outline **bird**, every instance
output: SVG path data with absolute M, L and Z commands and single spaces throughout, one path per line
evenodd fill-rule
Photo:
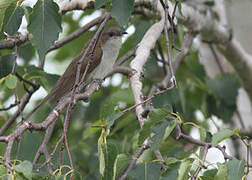
M 86 84 L 90 83 L 93 80 L 103 80 L 108 73 L 112 71 L 115 62 L 118 56 L 121 47 L 122 41 L 122 35 L 127 34 L 127 33 L 123 31 L 118 26 L 112 26 L 103 32 L 98 40 L 93 53 L 93 60 L 88 69 L 83 83 Z M 55 103 L 59 101 L 63 97 L 70 93 L 75 83 L 76 74 L 79 60 L 83 55 L 88 45 L 88 43 L 78 56 L 72 60 L 72 61 L 63 74 L 58 80 L 46 97 L 41 101 L 28 113 L 24 119 L 26 120 L 41 106 L 51 98 L 52 98 L 51 103 Z M 80 70 L 80 79 L 84 73 L 89 60 L 91 56 L 91 52 L 88 52 L 87 55 L 83 61 Z

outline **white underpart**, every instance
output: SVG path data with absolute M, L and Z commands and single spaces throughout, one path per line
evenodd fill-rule
M 106 42 L 103 46 L 102 48 L 103 52 L 102 59 L 100 63 L 96 69 L 92 72 L 93 76 L 92 75 L 89 77 L 93 77 L 93 79 L 104 79 L 107 74 L 112 71 L 113 67 L 114 64 L 118 56 L 121 45 L 121 37 L 117 36 L 115 37 L 113 37 Z

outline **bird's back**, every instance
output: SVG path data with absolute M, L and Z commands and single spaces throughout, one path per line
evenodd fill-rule
M 64 96 L 69 93 L 72 89 L 75 83 L 77 70 L 78 64 L 78 62 L 83 55 L 85 51 L 86 48 L 84 48 L 84 49 L 80 54 L 80 55 L 75 58 L 68 67 L 64 73 L 59 79 L 55 85 L 52 89 L 51 93 L 53 97 L 54 98 L 50 101 L 53 103 L 54 103 L 60 100 L 60 98 Z M 79 80 L 81 80 L 81 78 L 83 74 L 84 73 L 89 60 L 91 57 L 91 53 L 90 55 L 89 51 L 85 59 L 83 60 L 81 68 Z M 100 43 L 99 44 L 99 40 L 95 49 L 94 55 L 93 58 L 96 59 L 96 58 L 101 59 L 102 55 L 102 51 Z M 94 61 L 96 62 L 91 62 L 92 65 L 90 65 L 86 76 L 84 80 L 88 79 L 88 73 L 92 71 L 100 62 L 101 61 Z

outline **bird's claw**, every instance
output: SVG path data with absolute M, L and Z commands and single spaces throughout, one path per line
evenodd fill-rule
M 105 81 L 102 79 L 93 79 L 92 83 L 96 83 L 101 84 Z

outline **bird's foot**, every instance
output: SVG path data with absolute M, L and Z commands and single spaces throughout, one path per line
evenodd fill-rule
M 105 81 L 102 79 L 94 79 L 93 78 L 92 83 L 98 83 L 100 85 Z

